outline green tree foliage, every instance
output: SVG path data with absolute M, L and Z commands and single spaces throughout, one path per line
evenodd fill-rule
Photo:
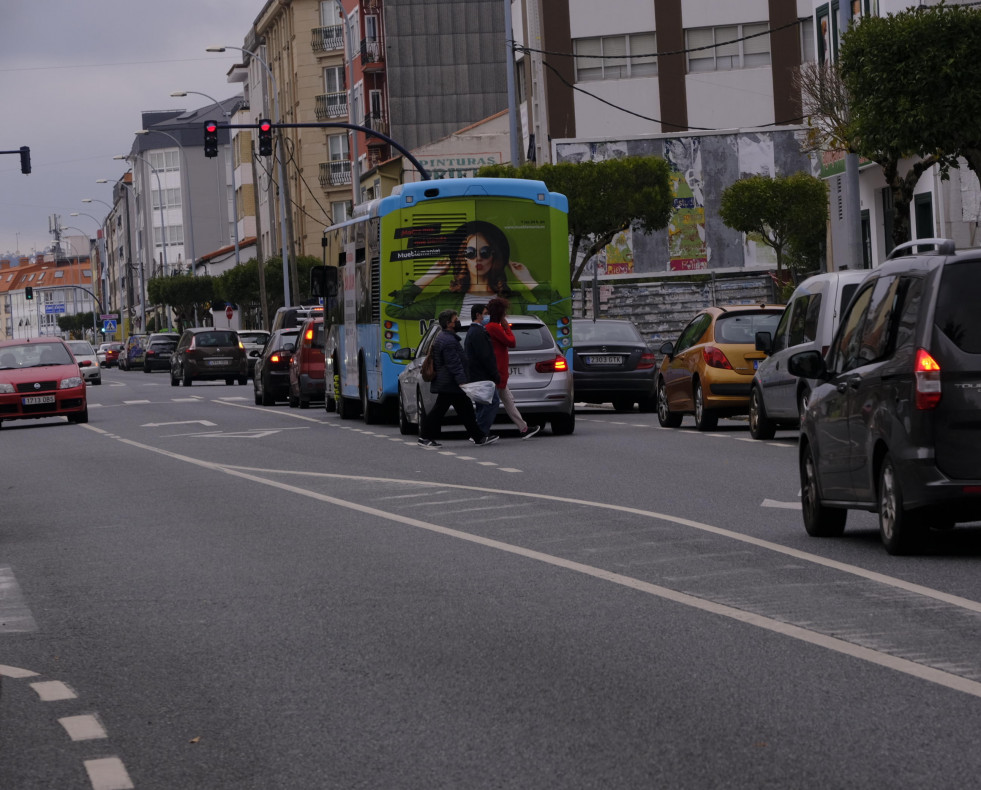
M 268 316 L 261 318 L 258 261 L 253 258 L 248 261 L 232 268 L 214 278 L 214 290 L 215 298 L 234 303 L 250 317 L 249 322 L 257 326 L 268 326 Z M 284 304 L 283 269 L 281 257 L 274 257 L 267 260 L 264 265 L 267 305 L 271 316 Z M 310 300 L 310 270 L 323 262 L 312 256 L 298 256 L 296 260 L 298 275 L 298 289 L 301 301 Z
M 733 183 L 722 192 L 720 216 L 727 226 L 743 233 L 752 234 L 775 252 L 779 276 L 785 262 L 792 262 L 795 268 L 814 268 L 825 236 L 828 217 L 828 194 L 826 184 L 820 179 L 803 172 L 798 172 L 788 176 L 773 178 L 761 175 L 750 176 Z
M 647 234 L 667 226 L 673 205 L 669 167 L 663 159 L 655 157 L 627 157 L 596 162 L 547 164 L 540 166 L 529 163 L 516 167 L 509 165 L 492 165 L 480 169 L 478 176 L 537 179 L 543 181 L 550 190 L 564 194 L 569 200 L 569 230 L 571 238 L 570 269 L 572 282 L 576 284 L 587 262 L 610 243 L 618 233 L 634 227 Z M 576 265 L 581 252 L 583 258 Z
M 56 318 L 60 331 L 67 332 L 74 338 L 80 338 L 85 337 L 85 332 L 92 329 L 96 326 L 101 326 L 101 323 L 96 321 L 97 316 L 94 310 L 86 313 L 79 313 L 68 315 L 60 315 Z
M 147 283 L 147 292 L 150 303 L 169 305 L 174 313 L 178 329 L 182 331 L 189 323 L 193 323 L 196 311 L 200 312 L 206 309 L 214 297 L 213 278 L 206 275 L 180 274 L 149 279 Z
M 894 197 L 894 243 L 910 240 L 909 211 L 914 188 L 921 175 L 934 165 L 939 165 L 943 178 L 962 155 L 976 174 L 981 175 L 981 92 L 978 88 L 981 83 L 981 12 L 971 7 L 943 5 L 911 9 L 883 17 L 867 17 L 844 33 L 840 50 L 841 75 L 849 95 L 851 117 L 849 134 L 852 150 L 879 164 Z M 915 160 L 907 165 L 903 160 Z

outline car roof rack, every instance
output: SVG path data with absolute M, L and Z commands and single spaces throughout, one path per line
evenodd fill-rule
M 898 257 L 900 252 L 906 250 L 913 250 L 915 255 L 915 248 L 928 246 L 936 248 L 937 254 L 946 255 L 952 255 L 956 250 L 956 246 L 954 240 L 943 238 L 923 238 L 904 243 L 896 246 L 889 254 L 887 260 Z

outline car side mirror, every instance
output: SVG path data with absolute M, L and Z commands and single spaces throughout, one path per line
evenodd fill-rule
M 406 347 L 403 347 L 394 352 L 393 359 L 400 360 L 411 360 L 415 358 L 414 349 Z
M 828 373 L 824 358 L 818 350 L 809 350 L 792 355 L 788 360 L 787 369 L 792 375 L 802 378 L 819 379 L 824 379 L 828 377 Z
M 757 351 L 761 351 L 768 355 L 772 354 L 772 348 L 773 346 L 771 333 L 767 331 L 758 331 L 755 335 L 755 348 Z
M 659 349 L 659 353 L 668 358 L 672 358 L 674 349 L 673 345 L 670 341 L 666 341 Z

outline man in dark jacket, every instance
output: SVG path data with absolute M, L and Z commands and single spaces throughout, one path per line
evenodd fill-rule
M 463 345 L 468 363 L 468 378 L 470 382 L 489 380 L 495 383 L 494 395 L 491 404 L 476 404 L 475 412 L 478 425 L 485 434 L 489 434 L 500 405 L 500 400 L 497 389 L 500 385 L 500 377 L 492 344 L 484 325 L 490 320 L 486 304 L 476 304 L 471 307 L 472 320 Z
M 477 424 L 472 402 L 459 385 L 468 382 L 466 356 L 456 331 L 458 327 L 458 313 L 454 310 L 443 310 L 438 318 L 441 329 L 429 351 L 434 356 L 436 376 L 430 385 L 431 391 L 437 395 L 436 404 L 420 423 L 420 436 L 417 443 L 425 447 L 440 447 L 441 423 L 450 406 L 454 408 L 467 430 L 470 440 L 479 447 L 496 442 L 498 437 L 486 435 Z

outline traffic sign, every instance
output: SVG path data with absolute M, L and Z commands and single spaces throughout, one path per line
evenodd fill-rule
M 115 333 L 117 330 L 117 324 L 115 320 L 105 320 L 103 324 L 104 331 L 107 333 Z
M 119 317 L 118 314 L 100 314 L 100 320 L 118 320 Z
M 66 307 L 64 303 L 50 303 L 45 305 L 45 314 L 58 314 L 66 312 Z
M 234 314 L 234 310 L 233 310 L 232 306 L 228 305 L 229 306 L 226 306 L 225 314 L 227 319 L 231 320 Z

